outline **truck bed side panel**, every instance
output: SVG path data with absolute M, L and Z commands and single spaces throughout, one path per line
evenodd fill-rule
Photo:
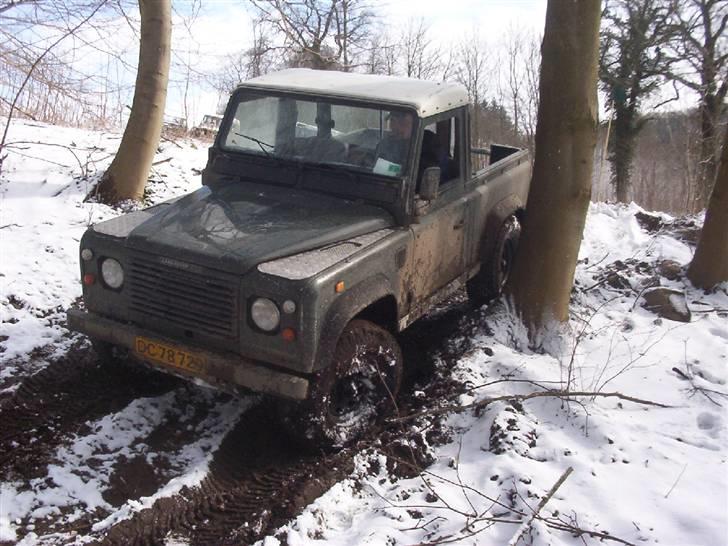
M 525 208 L 531 176 L 531 164 L 528 157 L 528 152 L 523 151 L 502 160 L 477 173 L 468 184 L 469 194 L 475 194 L 475 199 L 469 210 L 470 217 L 467 223 L 469 230 L 465 249 L 466 267 L 472 267 L 490 257 L 490 253 L 501 225 L 506 218 L 517 211 Z

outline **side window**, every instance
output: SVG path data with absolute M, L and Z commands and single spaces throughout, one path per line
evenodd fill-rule
M 441 172 L 441 186 L 445 186 L 460 178 L 460 165 L 461 133 L 460 120 L 456 115 L 449 118 L 431 123 L 425 126 L 422 141 L 418 178 L 418 183 L 425 169 L 429 167 L 439 167 Z

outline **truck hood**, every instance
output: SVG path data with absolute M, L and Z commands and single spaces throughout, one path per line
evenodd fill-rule
M 125 234 L 127 247 L 238 274 L 243 274 L 263 262 L 309 250 L 392 226 L 394 222 L 392 215 L 381 208 L 349 200 L 288 188 L 245 183 L 228 185 L 214 190 L 203 188 L 160 209 L 156 214 L 140 218 L 141 222 Z

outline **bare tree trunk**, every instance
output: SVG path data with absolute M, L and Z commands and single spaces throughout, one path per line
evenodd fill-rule
M 722 102 L 712 95 L 706 95 L 701 102 L 700 106 L 701 122 L 701 136 L 699 166 L 700 187 L 698 188 L 699 196 L 699 208 L 705 205 L 709 198 L 712 185 L 715 179 L 718 168 L 718 161 L 719 125 L 721 116 Z
M 681 38 L 673 43 L 671 56 L 679 63 L 686 63 L 688 70 L 673 71 L 670 77 L 697 93 L 700 98 L 699 104 L 701 140 L 699 154 L 698 177 L 691 210 L 699 210 L 706 205 L 718 170 L 720 129 L 721 116 L 725 110 L 725 99 L 728 94 L 728 56 L 725 50 L 724 40 L 728 22 L 728 13 L 726 13 L 726 0 L 679 0 L 676 4 L 674 27 Z
M 612 148 L 612 152 L 609 159 L 612 165 L 613 174 L 612 179 L 617 201 L 621 203 L 628 203 L 631 184 L 632 170 L 637 138 L 637 132 L 634 128 L 636 114 L 635 110 L 625 105 L 616 107 Z
M 723 147 L 719 168 L 708 207 L 702 232 L 695 254 L 687 273 L 689 279 L 697 286 L 708 290 L 721 282 L 728 281 L 728 127 L 723 138 Z
M 521 319 L 529 330 L 532 340 L 553 320 L 563 322 L 568 319 L 569 299 L 591 191 L 591 177 L 594 147 L 596 142 L 598 38 L 600 7 L 600 0 L 584 0 L 577 2 L 549 0 L 542 51 L 542 65 L 533 180 L 529 191 L 528 208 L 509 290 Z
M 118 152 L 96 189 L 96 195 L 100 201 L 111 204 L 115 204 L 125 200 L 138 200 L 142 198 L 147 179 L 161 134 L 166 97 L 171 53 L 171 0 L 140 0 L 141 30 L 139 62 L 134 96 L 131 112 Z

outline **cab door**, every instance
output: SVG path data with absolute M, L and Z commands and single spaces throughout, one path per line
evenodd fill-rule
M 408 294 L 412 308 L 424 302 L 432 295 L 462 274 L 465 267 L 466 224 L 468 207 L 471 202 L 464 194 L 464 156 L 463 111 L 456 111 L 426 120 L 424 131 L 430 131 L 435 134 L 442 174 L 438 197 L 424 207 L 416 200 L 416 207 L 424 208 L 410 227 L 413 235 L 413 250 L 409 266 Z M 422 150 L 418 172 L 423 172 L 422 158 L 426 156 L 428 150 Z

